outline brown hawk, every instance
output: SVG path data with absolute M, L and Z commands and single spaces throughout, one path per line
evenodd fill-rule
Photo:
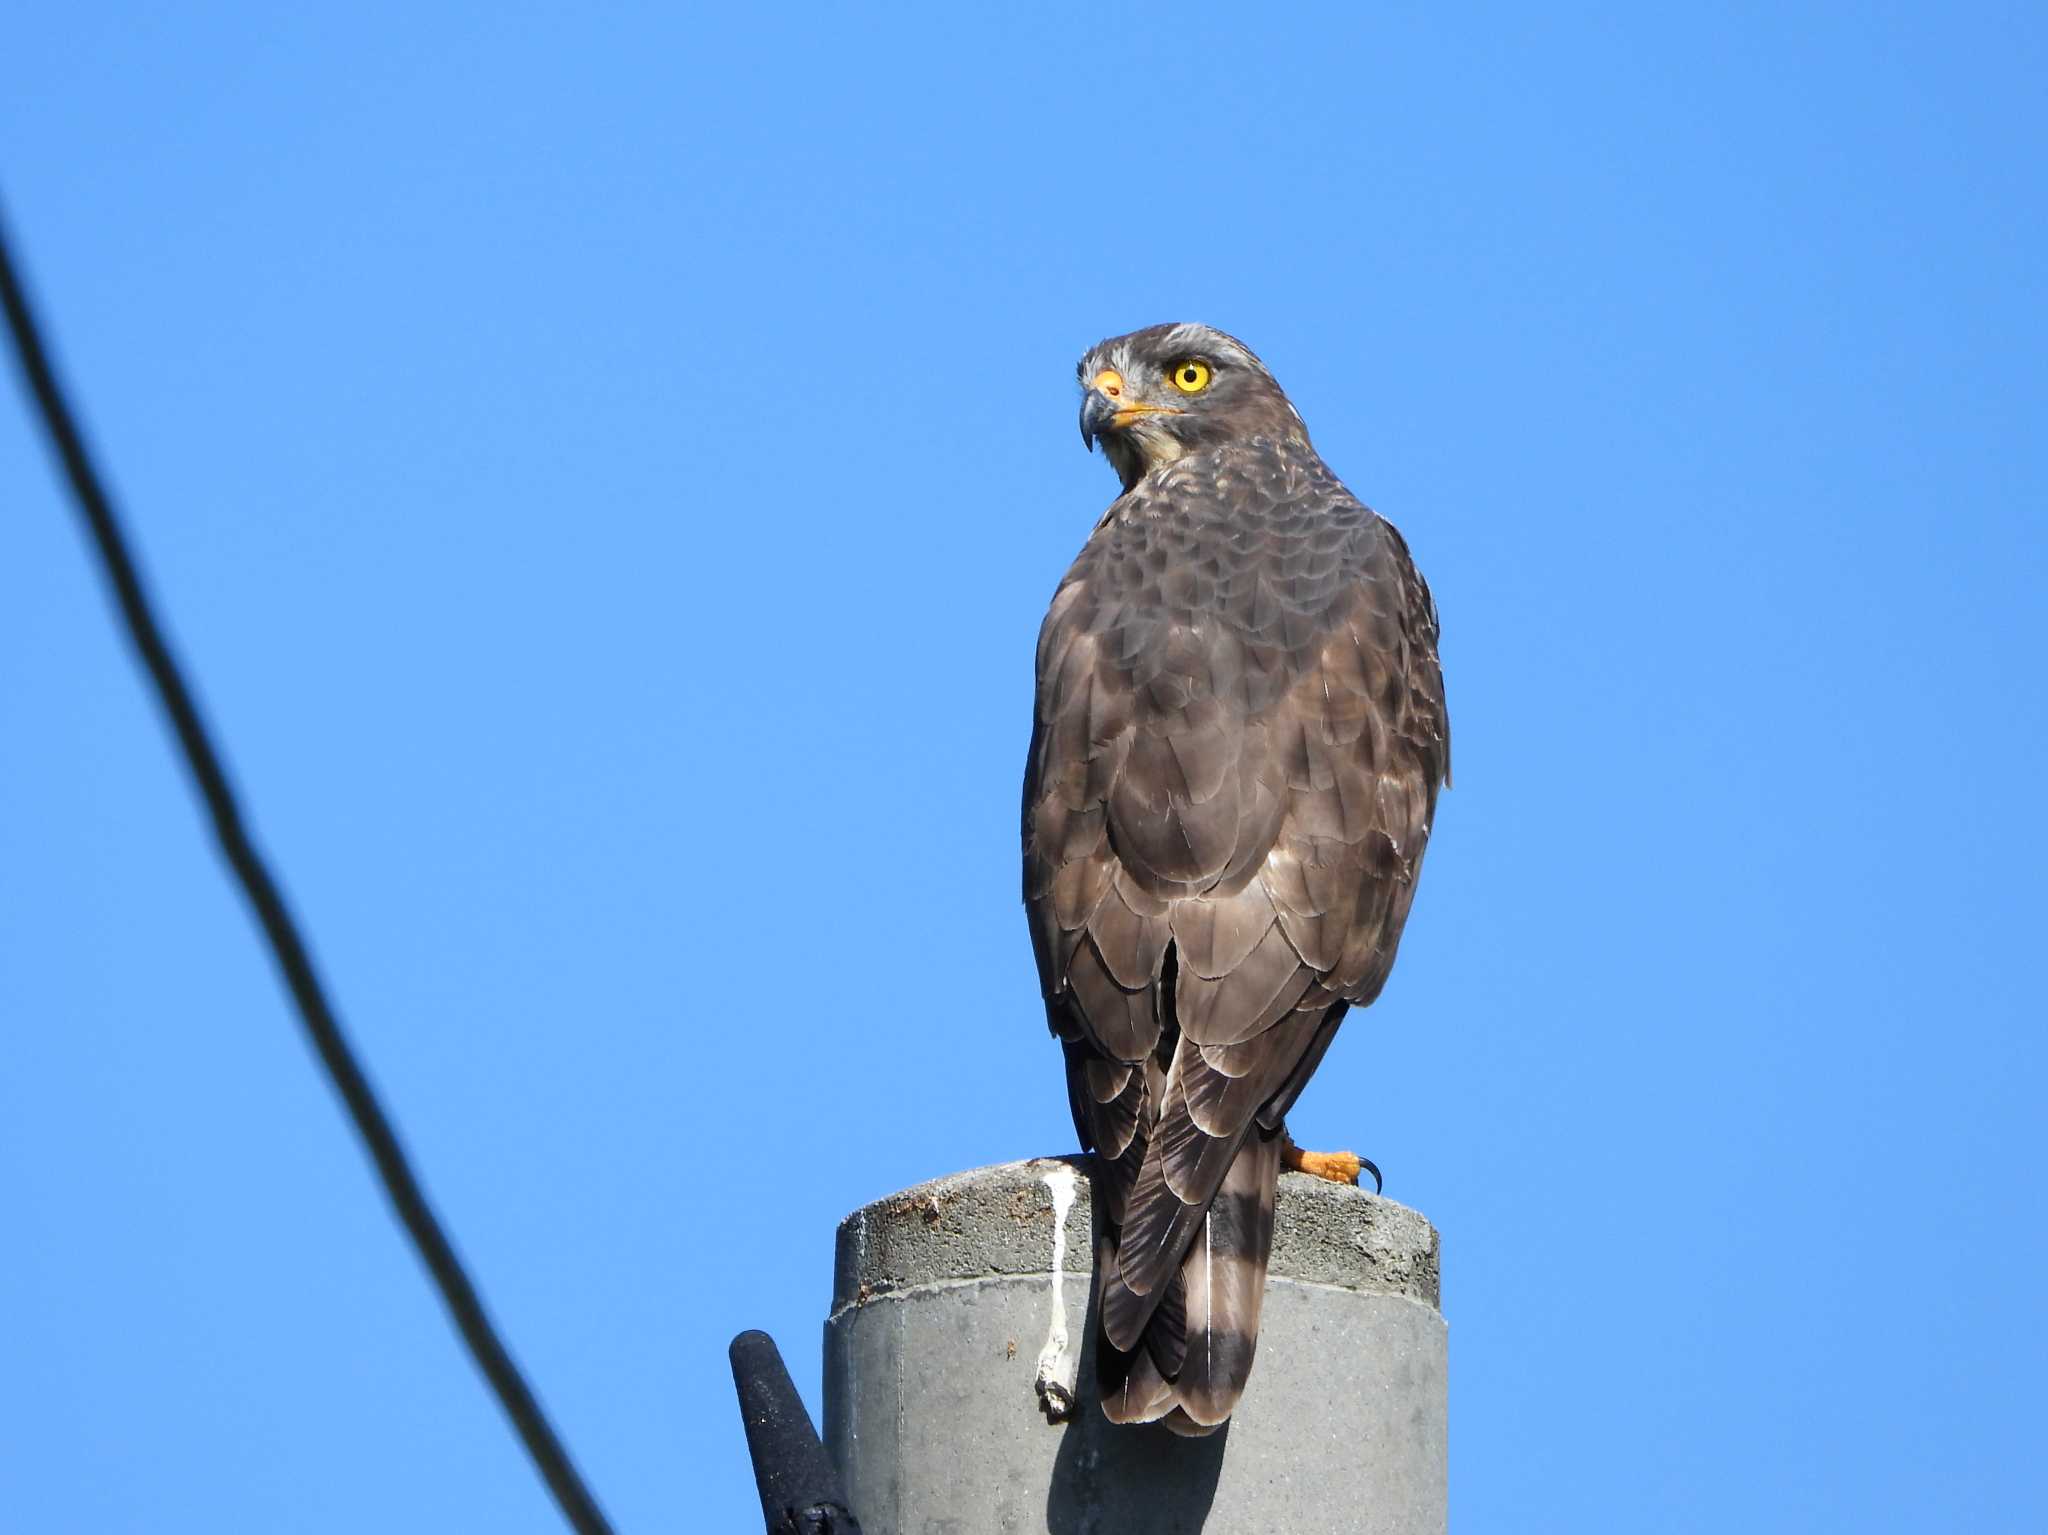
M 1234 338 L 1202 325 L 1154 326 L 1097 344 L 1081 361 L 1083 440 L 1101 443 L 1124 485 L 1059 586 L 1038 639 L 1035 723 L 1023 789 L 1023 891 L 1051 1029 L 1063 1041 L 1070 1103 L 1083 1146 L 1098 1153 L 1100 1388 L 1107 1416 L 1203 1434 L 1228 1418 L 1248 1379 L 1257 1333 L 1282 1164 L 1351 1183 L 1360 1159 L 1295 1150 L 1283 1122 L 1351 1006 L 1371 1003 L 1390 973 L 1450 757 L 1435 605 L 1398 531 L 1348 493 L 1312 447 L 1304 422 L 1260 360 Z

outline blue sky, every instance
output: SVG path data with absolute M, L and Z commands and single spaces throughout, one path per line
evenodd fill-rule
M 1394 982 L 1341 1039 L 1294 1116 L 1305 1143 L 1354 1144 L 1443 1229 L 1452 1354 L 1452 1515 L 1461 1531 L 2037 1529 L 2044 1500 L 2041 896 L 2044 612 L 2044 23 L 2030 6 L 1427 7 L 902 9 L 492 7 L 28 7 L 9 25 L 0 157 L 7 212 L 157 591 L 350 1025 L 492 1305 L 619 1528 L 745 1528 L 754 1515 L 723 1347 L 744 1326 L 774 1331 L 814 1406 L 833 1224 L 848 1208 L 931 1174 L 1067 1147 L 1072 1136 L 1016 901 L 1016 806 L 1038 617 L 1114 484 L 1075 439 L 1072 361 L 1097 337 L 1161 319 L 1206 319 L 1259 348 L 1354 491 L 1403 527 L 1440 600 L 1458 766 Z M 0 417 L 0 1292 L 0 1507 L 35 1531 L 558 1527 L 386 1212 L 218 864 L 14 391 Z

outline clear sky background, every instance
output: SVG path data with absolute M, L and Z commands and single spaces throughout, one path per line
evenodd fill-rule
M 1460 1531 L 2040 1529 L 2044 1503 L 2043 758 L 2047 24 L 2031 5 L 1311 7 L 549 8 L 16 6 L 0 63 L 0 181 L 46 316 L 174 631 L 350 1024 L 489 1300 L 620 1530 L 743 1529 L 756 1517 L 723 1349 L 744 1326 L 776 1334 L 814 1408 L 834 1223 L 853 1206 L 939 1172 L 1068 1148 L 1072 1133 L 1017 905 L 1016 818 L 1036 624 L 1115 482 L 1076 440 L 1073 360 L 1097 337 L 1168 318 L 1221 324 L 1265 355 L 1350 487 L 1404 529 L 1439 598 L 1458 761 L 1399 968 L 1381 1004 L 1351 1023 L 1294 1116 L 1305 1143 L 1354 1144 L 1442 1228 L 1452 1349 L 1452 1513 Z M 22 1531 L 549 1530 L 557 1521 L 398 1234 L 218 863 L 13 385 L 0 422 L 0 1523 Z

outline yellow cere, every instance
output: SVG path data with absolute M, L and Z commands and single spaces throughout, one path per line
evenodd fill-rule
M 1188 359 L 1175 364 L 1169 375 L 1176 388 L 1186 394 L 1195 394 L 1207 387 L 1211 376 L 1211 369 L 1199 360 Z
M 1121 395 L 1124 381 L 1119 373 L 1114 370 L 1106 369 L 1097 374 L 1093 381 L 1093 388 L 1112 397 L 1117 397 Z

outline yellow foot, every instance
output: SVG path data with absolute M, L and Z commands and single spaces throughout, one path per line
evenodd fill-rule
M 1357 1184 L 1363 1164 L 1362 1159 L 1350 1152 L 1317 1153 L 1304 1151 L 1290 1144 L 1283 1151 L 1283 1163 L 1287 1168 L 1343 1184 Z
M 1283 1142 L 1282 1155 L 1284 1167 L 1335 1182 L 1354 1185 L 1358 1184 L 1361 1171 L 1372 1175 L 1376 1193 L 1382 1192 L 1383 1184 L 1379 1169 L 1372 1161 L 1350 1152 L 1320 1153 L 1303 1151 L 1289 1139 Z

